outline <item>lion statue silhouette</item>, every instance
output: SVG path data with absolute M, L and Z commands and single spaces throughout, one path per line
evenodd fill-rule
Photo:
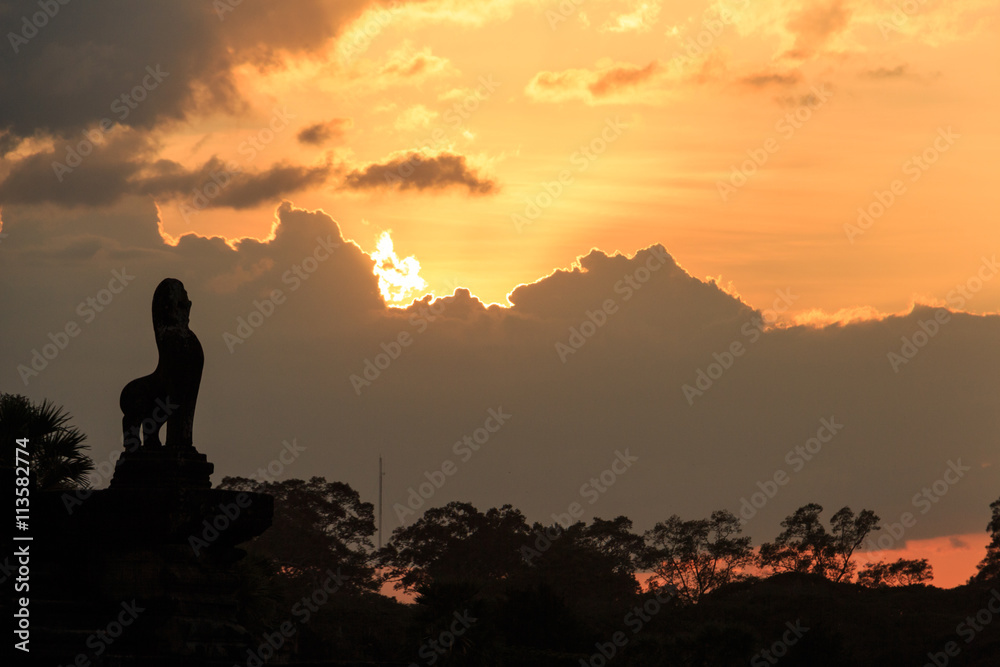
M 196 402 L 204 364 L 204 353 L 198 338 L 189 327 L 191 303 L 182 282 L 168 277 L 158 285 L 153 295 L 152 316 L 155 339 L 159 355 L 158 364 L 152 374 L 130 381 L 121 392 L 120 404 L 123 414 L 122 426 L 125 446 L 128 451 L 135 451 L 140 445 L 144 448 L 161 446 L 159 433 L 163 424 L 167 425 L 166 448 L 193 449 L 193 423 Z

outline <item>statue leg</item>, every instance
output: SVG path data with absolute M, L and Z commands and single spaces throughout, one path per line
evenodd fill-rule
M 136 379 L 126 385 L 121 394 L 120 405 L 123 412 L 123 440 L 128 451 L 134 451 L 140 446 L 161 446 L 159 434 L 163 421 L 156 419 L 157 406 L 155 397 L 161 392 L 157 391 L 162 385 L 154 374 Z
M 163 423 L 154 419 L 152 408 L 145 413 L 148 415 L 143 422 L 143 438 L 145 446 L 149 446 L 158 447 L 162 445 L 159 434 L 162 427 Z
M 123 389 L 120 396 L 120 407 L 123 413 L 122 425 L 123 437 L 123 443 L 126 450 L 130 452 L 136 451 L 142 445 L 142 402 L 141 398 L 145 378 L 137 378 L 126 385 Z
M 169 417 L 166 442 L 168 447 L 189 448 L 193 447 L 193 411 L 188 405 L 182 405 Z
M 141 426 L 141 422 L 131 419 L 129 414 L 122 418 L 123 442 L 126 451 L 133 452 L 137 450 L 141 445 L 140 432 Z

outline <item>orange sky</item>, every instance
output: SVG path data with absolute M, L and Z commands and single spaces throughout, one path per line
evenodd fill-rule
M 976 565 L 984 558 L 989 540 L 985 532 L 921 540 L 909 540 L 905 549 L 890 551 L 864 553 L 858 562 L 865 563 L 870 559 L 876 561 L 883 559 L 890 562 L 899 558 L 916 559 L 927 558 L 934 570 L 933 585 L 943 588 L 950 588 L 964 584 L 976 571 Z
M 989 541 L 985 534 L 974 534 L 945 538 L 938 538 L 927 540 L 911 540 L 903 550 L 863 553 L 858 556 L 859 569 L 869 562 L 883 560 L 891 562 L 899 558 L 916 559 L 926 558 L 933 568 L 934 575 L 931 584 L 941 588 L 951 588 L 964 584 L 976 570 L 975 566 L 981 561 Z M 414 601 L 415 596 L 395 589 L 393 582 L 387 582 L 381 589 L 382 594 L 393 597 L 399 601 L 408 603 Z M 636 577 L 644 588 L 652 575 L 648 573 L 637 573 Z
M 952 588 L 963 584 L 976 572 L 976 566 L 982 559 L 989 541 L 987 535 L 983 533 L 925 540 L 910 540 L 905 549 L 890 551 L 862 552 L 857 559 L 860 569 L 865 563 L 882 560 L 891 562 L 899 558 L 916 559 L 926 558 L 933 568 L 934 575 L 931 584 L 941 588 Z M 402 602 L 413 602 L 415 596 L 395 589 L 392 582 L 383 585 L 381 592 Z M 644 587 L 651 575 L 647 573 L 638 573 L 637 578 Z
M 384 160 L 396 151 L 458 152 L 496 184 L 495 193 L 474 196 L 460 186 L 436 192 L 345 191 L 333 180 L 291 196 L 297 206 L 324 208 L 362 248 L 371 252 L 381 231 L 390 230 L 399 254 L 417 258 L 430 291 L 440 295 L 459 283 L 488 302 L 501 302 L 516 284 L 535 280 L 592 248 L 629 253 L 659 241 L 695 276 L 719 276 L 757 306 L 788 286 L 802 295 L 792 315 L 817 309 L 829 313 L 865 306 L 884 312 L 906 311 L 914 300 L 940 300 L 1000 246 L 1000 235 L 990 215 L 998 203 L 990 165 L 1000 145 L 994 122 L 997 92 L 995 2 L 922 3 L 920 12 L 893 19 L 894 3 L 702 2 L 588 2 L 563 20 L 548 3 L 506 2 L 432 3 L 366 13 L 320 56 L 289 59 L 265 73 L 245 65 L 237 82 L 251 108 L 239 118 L 210 116 L 163 134 L 164 156 L 193 167 L 214 155 L 253 170 L 284 162 L 340 165 L 344 169 Z M 175 201 L 160 207 L 166 232 L 266 236 L 273 203 L 251 210 L 211 209 L 183 218 Z M 903 187 L 886 212 L 852 240 L 846 227 L 899 179 Z M 267 126 L 277 108 L 295 117 L 249 160 L 240 143 Z M 301 144 L 295 136 L 304 126 L 336 119 L 339 136 L 322 146 Z M 552 203 L 520 231 L 511 216 L 548 202 L 546 189 L 566 169 L 569 177 Z M 724 202 L 718 187 L 753 155 L 767 157 Z M 987 285 L 967 308 L 980 313 L 1000 309 L 1000 285 Z M 624 127 L 609 143 L 599 139 L 609 120 Z M 934 164 L 913 163 L 925 151 Z
M 337 14 L 330 39 L 279 43 L 269 57 L 234 59 L 232 105 L 203 103 L 140 125 L 150 142 L 137 180 L 174 169 L 196 172 L 214 159 L 250 175 L 284 167 L 316 170 L 317 178 L 247 207 L 190 208 L 197 192 L 153 194 L 165 238 L 188 235 L 267 238 L 283 198 L 299 209 L 322 209 L 368 254 L 377 249 L 402 290 L 399 306 L 427 293 L 443 297 L 462 285 L 483 301 L 506 305 L 509 292 L 568 266 L 592 249 L 628 254 L 660 242 L 691 276 L 709 277 L 756 308 L 767 308 L 781 289 L 797 295 L 783 320 L 818 324 L 909 311 L 915 301 L 979 313 L 1000 312 L 1000 281 L 977 282 L 977 270 L 1000 251 L 995 156 L 1000 154 L 997 4 L 994 0 L 865 1 L 747 0 L 573 0 L 432 0 L 416 3 L 343 3 L 365 9 L 359 16 Z M 986 533 L 912 542 L 903 556 L 930 558 L 940 586 L 961 584 L 982 556 Z M 19 130 L 24 141 L 0 163 L 0 185 L 20 167 L 57 145 L 50 135 Z M 387 166 L 408 159 L 434 163 L 438 180 L 422 185 L 402 172 L 396 183 L 382 178 Z M 239 25 L 247 8 L 235 7 L 231 16 L 207 16 L 214 29 Z M 111 129 L 110 141 L 132 139 L 138 125 Z M 150 100 L 184 84 L 178 77 L 149 92 Z M 268 40 L 265 33 L 238 33 L 227 45 L 250 39 Z
M 973 534 L 944 538 L 937 538 L 925 540 L 910 540 L 904 550 L 861 552 L 855 557 L 860 570 L 865 564 L 882 560 L 890 562 L 900 558 L 913 559 L 926 558 L 933 568 L 933 578 L 931 584 L 941 588 L 952 588 L 966 583 L 976 570 L 976 566 L 982 559 L 989 541 L 985 534 Z M 652 575 L 646 573 L 638 573 L 637 578 L 644 587 Z M 383 588 L 383 594 L 393 594 L 391 587 Z M 404 598 L 397 598 L 403 601 L 410 601 Z

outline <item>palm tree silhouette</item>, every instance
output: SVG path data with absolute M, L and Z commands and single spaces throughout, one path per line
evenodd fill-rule
M 34 487 L 39 490 L 61 490 L 88 487 L 88 474 L 94 470 L 94 464 L 84 451 L 90 447 L 84 444 L 86 437 L 77 427 L 69 425 L 71 415 L 63 408 L 45 400 L 40 405 L 34 404 L 25 396 L 5 393 L 0 395 L 0 468 L 14 470 L 16 439 L 29 438 L 30 464 Z

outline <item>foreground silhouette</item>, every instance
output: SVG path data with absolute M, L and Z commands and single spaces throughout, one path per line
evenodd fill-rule
M 204 363 L 204 355 L 200 342 L 188 325 L 192 304 L 181 281 L 167 277 L 157 287 L 152 298 L 152 322 L 159 360 L 153 373 L 129 382 L 120 393 L 120 405 L 123 412 L 123 442 L 125 449 L 117 463 L 112 488 L 140 488 L 165 484 L 208 489 L 211 485 L 210 478 L 214 468 L 205 455 L 198 452 L 193 443 L 193 424 L 197 399 Z M 165 424 L 167 428 L 166 447 L 161 446 L 159 432 Z
M 273 499 L 267 494 L 212 489 L 210 477 L 215 467 L 193 446 L 193 417 L 204 360 L 201 345 L 188 326 L 191 303 L 179 280 L 166 279 L 155 289 L 152 310 L 159 360 L 154 373 L 130 382 L 121 393 L 125 450 L 117 461 L 109 489 L 44 491 L 36 487 L 31 496 L 31 606 L 33 634 L 27 664 L 209 667 L 235 664 L 243 659 L 254 638 L 238 620 L 246 599 L 237 564 L 246 554 L 237 546 L 264 532 L 272 523 Z M 166 425 L 166 446 L 160 445 L 159 433 Z
M 13 474 L 16 440 L 26 437 L 32 444 L 30 455 L 31 461 L 31 474 L 35 488 L 42 490 L 72 489 L 83 486 L 94 469 L 94 463 L 87 454 L 86 436 L 76 427 L 69 424 L 71 416 L 65 409 L 46 400 L 39 404 L 32 403 L 29 399 L 21 395 L 0 393 L 0 469 L 5 470 L 5 479 Z
M 152 319 L 159 360 L 153 373 L 132 381 L 125 386 L 120 397 L 120 406 L 123 412 L 123 437 L 126 449 L 133 451 L 139 443 L 140 431 L 144 447 L 160 446 L 159 432 L 164 423 L 168 424 L 167 447 L 193 448 L 193 423 L 196 403 L 204 362 L 204 354 L 199 340 L 189 327 L 191 303 L 181 281 L 167 277 L 160 283 L 153 294 Z
M 240 621 L 259 638 L 254 655 L 270 652 L 264 641 L 331 569 L 351 573 L 352 581 L 316 609 L 272 657 L 292 664 L 409 666 L 413 665 L 586 666 L 872 665 L 995 665 L 1000 649 L 1000 581 L 987 579 L 946 591 L 927 585 L 931 572 L 926 562 L 902 560 L 855 567 L 857 544 L 879 523 L 873 512 L 842 508 L 825 524 L 820 505 L 808 504 L 789 516 L 774 543 L 775 566 L 765 566 L 728 512 L 715 512 L 711 519 L 685 520 L 673 517 L 638 535 L 627 517 L 563 525 L 530 523 L 510 504 L 481 511 L 469 503 L 455 502 L 428 510 L 412 524 L 398 528 L 381 551 L 369 547 L 375 530 L 372 509 L 347 485 L 318 478 L 269 482 L 226 477 L 223 488 L 274 494 L 279 525 L 245 545 L 251 557 L 243 562 L 242 577 L 248 598 L 257 601 Z M 371 592 L 386 581 L 411 594 L 414 604 L 402 604 Z M 651 577 L 652 588 L 638 585 L 638 578 Z

